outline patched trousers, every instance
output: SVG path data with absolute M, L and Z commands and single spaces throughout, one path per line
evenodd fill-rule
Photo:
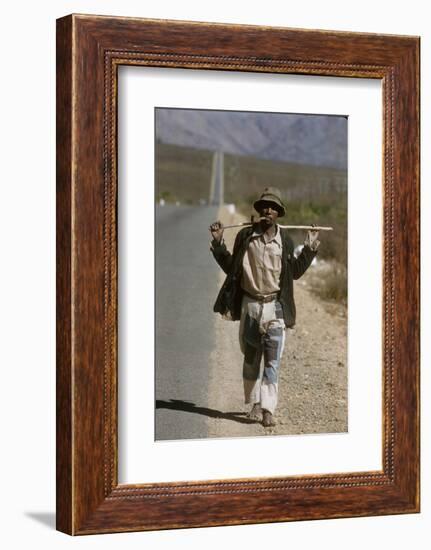
M 264 304 L 244 294 L 242 306 L 239 335 L 241 351 L 244 355 L 243 372 L 243 379 L 245 403 L 250 404 L 260 403 L 262 408 L 274 413 L 278 399 L 278 384 L 280 364 L 284 347 L 286 331 L 281 304 L 275 300 Z

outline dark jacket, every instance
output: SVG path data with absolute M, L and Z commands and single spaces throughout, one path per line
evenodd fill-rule
M 233 320 L 239 320 L 241 315 L 241 305 L 244 292 L 241 287 L 243 257 L 250 241 L 254 228 L 250 226 L 240 230 L 236 237 L 232 254 L 228 251 L 224 241 L 220 244 L 213 240 L 211 249 L 216 261 L 227 275 L 214 305 L 214 311 L 224 315 L 230 313 Z M 286 229 L 279 228 L 282 242 L 282 266 L 280 278 L 280 286 L 279 301 L 282 307 L 284 320 L 287 327 L 294 327 L 296 314 L 293 292 L 293 280 L 302 277 L 317 253 L 305 245 L 297 259 L 294 255 L 294 244 Z

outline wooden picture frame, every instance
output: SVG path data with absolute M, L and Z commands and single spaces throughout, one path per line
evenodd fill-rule
M 82 534 L 405 513 L 419 512 L 419 37 L 414 37 L 107 17 L 72 15 L 57 20 L 57 529 L 72 535 Z M 383 410 L 382 471 L 217 481 L 118 485 L 117 398 L 117 237 L 116 229 L 117 169 L 117 69 L 119 65 L 204 69 L 381 79 L 383 86 L 383 205 Z

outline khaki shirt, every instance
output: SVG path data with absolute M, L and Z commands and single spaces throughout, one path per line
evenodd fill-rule
M 282 262 L 282 243 L 280 233 L 280 229 L 276 226 L 277 231 L 274 237 L 267 241 L 267 236 L 261 232 L 260 227 L 256 228 L 253 233 L 243 259 L 243 270 L 241 284 L 244 291 L 257 298 L 279 292 L 280 288 L 280 278 Z

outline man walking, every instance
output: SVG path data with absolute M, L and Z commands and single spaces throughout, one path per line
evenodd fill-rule
M 274 187 L 267 187 L 253 206 L 261 217 L 261 221 L 239 231 L 236 237 L 232 254 L 228 251 L 223 239 L 223 226 L 219 220 L 209 227 L 212 237 L 211 250 L 216 261 L 227 275 L 213 308 L 226 319 L 240 320 L 239 334 L 241 351 L 244 355 L 243 378 L 245 403 L 252 405 L 249 417 L 261 420 L 264 427 L 275 426 L 274 415 L 278 399 L 278 383 L 279 369 L 285 341 L 286 328 L 291 328 L 295 323 L 296 313 L 293 292 L 293 280 L 302 276 L 310 265 L 319 246 L 318 231 L 309 231 L 300 255 L 295 258 L 293 242 L 286 230 L 277 226 L 277 220 L 286 214 L 280 191 Z

